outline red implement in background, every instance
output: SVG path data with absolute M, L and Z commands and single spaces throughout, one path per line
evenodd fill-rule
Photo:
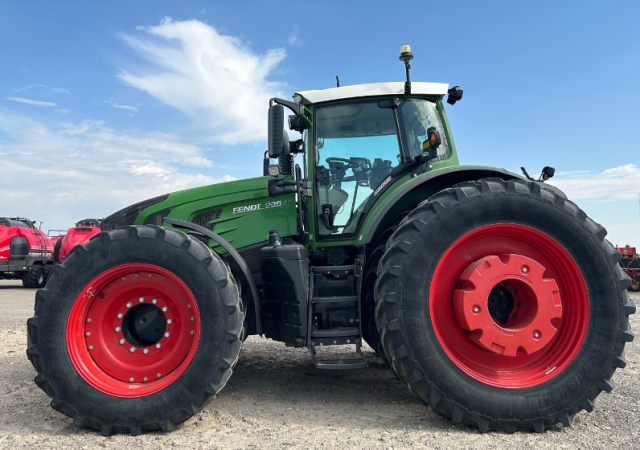
M 640 292 L 640 257 L 637 252 L 635 247 L 631 247 L 627 245 L 624 247 L 615 247 L 622 254 L 622 258 L 620 261 L 620 265 L 627 275 L 631 278 L 632 282 L 631 286 L 628 287 L 628 290 L 634 292 Z
M 78 245 L 82 245 L 95 235 L 101 232 L 100 223 L 100 219 L 85 219 L 76 223 L 74 227 L 68 229 L 66 235 L 64 236 L 55 243 L 53 255 L 55 262 L 62 262 L 74 247 Z
M 32 221 L 22 218 L 0 218 L 0 279 L 22 279 L 24 287 L 39 288 L 45 285 L 52 263 L 53 244 L 46 234 L 38 229 Z

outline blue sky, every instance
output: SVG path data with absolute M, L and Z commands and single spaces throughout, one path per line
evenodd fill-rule
M 0 12 L 0 168 L 3 180 L 0 214 L 26 216 L 44 222 L 43 229 L 66 228 L 84 217 L 102 217 L 126 205 L 164 192 L 260 174 L 262 153 L 265 148 L 267 99 L 275 94 L 288 98 L 297 90 L 332 88 L 339 74 L 342 85 L 403 80 L 403 66 L 397 59 L 400 45 L 411 44 L 414 55 L 412 80 L 458 84 L 466 91 L 463 101 L 447 109 L 462 164 L 490 164 L 518 172 L 523 165 L 536 175 L 545 164 L 555 166 L 559 173 L 553 181 L 608 230 L 612 242 L 640 246 L 640 146 L 638 142 L 640 89 L 637 82 L 640 69 L 640 2 L 557 2 L 373 2 L 253 2 L 157 1 L 63 2 L 5 2 Z

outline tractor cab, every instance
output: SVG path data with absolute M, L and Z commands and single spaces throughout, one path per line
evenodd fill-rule
M 314 186 L 316 194 L 317 235 L 319 240 L 343 239 L 354 235 L 369 206 L 391 181 L 390 175 L 395 169 L 399 176 L 404 163 L 422 155 L 425 150 L 433 151 L 429 162 L 447 160 L 451 155 L 449 145 L 438 104 L 448 88 L 446 84 L 428 83 L 414 83 L 412 87 L 412 97 L 403 97 L 404 83 L 395 82 L 336 88 L 323 91 L 310 91 L 298 93 L 296 98 L 303 104 L 313 105 L 313 136 L 308 134 L 309 159 L 313 162 Z M 429 132 L 439 137 L 438 142 L 431 146 L 428 137 Z M 362 97 L 365 91 L 369 97 Z
M 332 242 L 353 241 L 363 227 L 366 217 L 387 190 L 393 190 L 408 180 L 430 171 L 458 165 L 458 160 L 442 101 L 448 95 L 447 103 L 454 104 L 463 97 L 458 85 L 450 89 L 447 83 L 410 82 L 408 61 L 412 58 L 410 48 L 404 46 L 400 58 L 407 65 L 407 81 L 346 86 L 322 90 L 300 91 L 293 95 L 293 102 L 275 98 L 271 100 L 269 114 L 269 157 L 278 159 L 278 164 L 265 163 L 265 175 L 276 176 L 269 183 L 269 196 L 276 196 L 298 191 L 287 178 L 296 174 L 292 156 L 305 151 L 304 174 L 297 182 L 305 184 L 300 193 L 307 198 L 300 215 L 304 216 L 304 210 L 314 212 L 305 216 L 308 235 L 313 236 L 311 247 L 321 247 Z M 294 112 L 288 120 L 290 129 L 303 133 L 303 140 L 290 143 L 284 125 L 284 106 Z

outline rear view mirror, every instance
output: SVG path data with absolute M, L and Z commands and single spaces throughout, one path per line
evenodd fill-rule
M 289 142 L 288 135 L 284 128 L 284 109 L 282 105 L 275 104 L 269 108 L 268 129 L 268 150 L 270 158 L 277 158 L 288 152 L 288 148 Z

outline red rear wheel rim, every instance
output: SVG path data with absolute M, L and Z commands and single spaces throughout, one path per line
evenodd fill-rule
M 162 268 L 148 264 L 126 264 L 103 272 L 88 283 L 76 299 L 69 316 L 66 336 L 67 346 L 72 363 L 83 379 L 95 388 L 109 395 L 120 397 L 140 397 L 158 392 L 172 383 L 184 372 L 191 362 L 196 351 L 200 333 L 200 315 L 195 299 L 185 284 L 174 274 Z
M 525 388 L 535 386 L 545 382 L 561 373 L 576 356 L 585 338 L 589 321 L 589 301 L 585 281 L 576 263 L 564 248 L 551 237 L 533 228 L 515 224 L 497 224 L 479 228 L 460 238 L 447 250 L 435 270 L 430 292 L 430 316 L 435 333 L 446 354 L 464 372 L 475 379 L 489 385 L 505 388 Z M 522 267 L 522 262 L 529 260 L 535 265 L 543 268 L 543 273 L 535 283 L 552 280 L 551 286 L 557 286 L 554 300 L 539 299 L 539 315 L 544 315 L 546 321 L 552 320 L 553 328 L 545 327 L 545 344 L 526 343 L 522 336 L 494 340 L 508 348 L 509 339 L 521 339 L 522 343 L 505 352 L 513 354 L 516 347 L 520 347 L 513 357 L 508 355 L 498 346 L 492 350 L 490 345 L 479 343 L 477 337 L 478 331 L 469 331 L 475 327 L 488 334 L 490 325 L 469 325 L 464 323 L 465 317 L 460 311 L 456 314 L 456 301 L 460 302 L 461 290 L 468 289 L 469 275 L 470 270 L 487 259 L 498 257 L 505 261 L 511 257 Z M 530 321 L 512 324 L 512 318 L 504 325 L 497 323 L 493 326 L 507 331 L 527 327 L 536 317 L 535 311 Z M 496 285 L 504 280 L 516 280 L 512 264 L 494 279 Z M 540 338 L 538 327 L 533 328 L 526 333 L 526 337 L 537 331 L 536 337 Z M 550 340 L 546 330 L 552 330 Z M 551 312 L 554 302 L 559 305 Z M 542 295 L 539 288 L 535 293 Z M 547 326 L 538 320 L 537 324 Z

